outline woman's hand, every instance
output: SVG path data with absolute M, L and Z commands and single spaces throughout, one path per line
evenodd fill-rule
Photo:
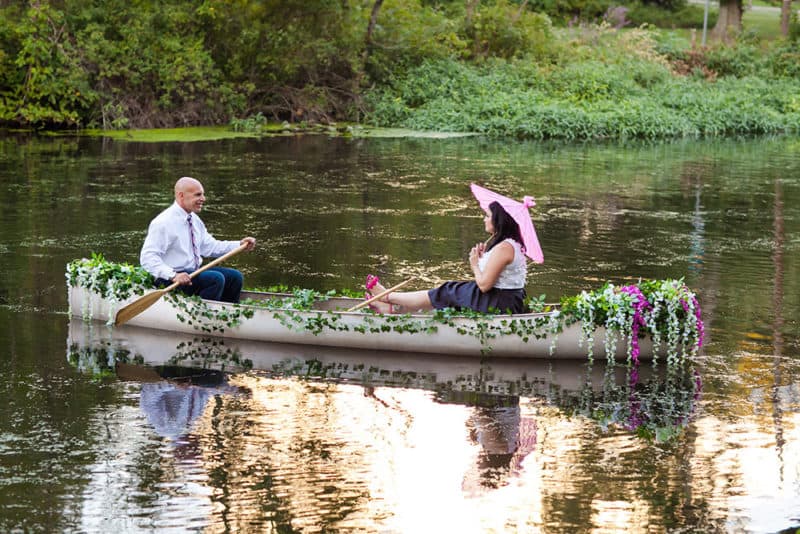
M 470 263 L 476 265 L 478 261 L 483 255 L 485 251 L 485 243 L 478 243 L 471 249 L 470 254 Z
M 482 257 L 485 247 L 483 243 L 478 243 L 470 249 L 469 260 L 470 264 L 473 268 L 477 267 L 479 259 Z
M 484 248 L 483 244 L 479 244 L 473 247 L 470 253 L 470 263 L 475 277 L 475 281 L 481 291 L 485 293 L 493 287 L 503 269 L 514 259 L 515 251 L 513 247 L 506 241 L 495 246 L 492 250 L 490 257 L 482 272 L 478 267 L 478 259 L 484 254 Z

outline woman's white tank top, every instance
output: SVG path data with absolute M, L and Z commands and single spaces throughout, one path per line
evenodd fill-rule
M 526 284 L 527 266 L 525 257 L 521 250 L 521 245 L 512 239 L 509 238 L 504 241 L 511 244 L 514 249 L 514 259 L 503 269 L 494 285 L 495 288 L 502 289 L 517 289 L 524 288 Z M 478 262 L 479 269 L 483 272 L 487 264 L 492 253 L 496 250 L 495 246 L 481 257 Z

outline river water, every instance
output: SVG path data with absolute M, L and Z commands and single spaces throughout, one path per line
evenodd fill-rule
M 775 532 L 800 525 L 800 144 L 796 138 L 698 140 L 653 144 L 565 145 L 479 139 L 289 137 L 185 143 L 152 143 L 15 135 L 0 137 L 0 344 L 0 531 L 137 532 L 142 531 L 423 532 Z M 481 214 L 467 188 L 474 181 L 516 197 L 535 196 L 533 215 L 546 262 L 529 270 L 528 293 L 553 300 L 610 282 L 623 283 L 643 278 L 682 278 L 700 296 L 707 341 L 692 371 L 681 379 L 664 375 L 663 368 L 644 373 L 635 411 L 624 371 L 581 362 L 509 361 L 358 353 L 320 348 L 223 344 L 69 320 L 64 275 L 66 262 L 100 252 L 109 260 L 136 263 L 149 219 L 170 203 L 172 183 L 184 174 L 202 179 L 208 199 L 202 218 L 217 238 L 257 237 L 258 249 L 233 260 L 251 289 L 275 286 L 358 290 L 368 272 L 378 274 L 387 285 L 415 275 L 418 289 L 442 280 L 468 277 L 467 250 L 484 237 Z

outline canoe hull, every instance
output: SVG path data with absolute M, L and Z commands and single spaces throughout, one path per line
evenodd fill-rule
M 369 313 L 323 310 L 302 311 L 276 310 L 250 306 L 240 307 L 252 309 L 253 317 L 242 320 L 241 324 L 209 334 L 226 338 L 257 341 L 384 351 L 513 358 L 587 359 L 588 350 L 579 324 L 570 325 L 556 336 L 542 334 L 541 339 L 531 335 L 526 342 L 517 334 L 503 335 L 488 340 L 491 350 L 487 352 L 479 339 L 459 332 L 459 328 L 474 326 L 474 320 L 467 318 L 455 318 L 452 326 L 439 323 L 435 332 L 399 332 L 390 330 L 392 323 L 385 317 Z M 198 334 L 196 326 L 177 319 L 183 312 L 172 304 L 168 298 L 162 298 L 125 324 L 134 326 L 190 334 Z M 69 287 L 69 302 L 71 315 L 89 320 L 111 322 L 117 311 L 135 299 L 114 304 L 85 288 Z M 313 318 L 335 318 L 336 328 L 323 328 L 316 334 L 301 327 L 291 327 L 291 317 L 298 317 L 303 321 Z M 599 328 L 593 334 L 593 358 L 606 359 L 605 329 Z M 641 339 L 640 344 L 640 359 L 652 358 L 652 344 L 649 339 Z M 615 359 L 627 358 L 627 340 L 617 339 Z M 207 306 L 216 311 L 235 309 L 230 304 L 206 301 Z M 520 321 L 540 319 L 547 314 L 525 314 L 512 317 Z M 339 299 L 343 309 L 360 301 L 356 299 Z M 491 320 L 497 322 L 510 320 L 508 316 L 498 316 Z M 381 330 L 382 325 L 386 331 L 359 332 L 364 329 Z M 420 321 L 424 321 L 427 316 L 419 315 Z M 251 292 L 248 296 L 259 295 Z

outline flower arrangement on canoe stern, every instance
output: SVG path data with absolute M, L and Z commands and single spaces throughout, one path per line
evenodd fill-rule
M 154 279 L 144 268 L 126 263 L 109 262 L 101 254 L 93 253 L 90 259 L 84 258 L 67 263 L 66 272 L 67 286 L 89 288 L 90 294 L 97 294 L 109 303 L 109 317 L 106 324 L 112 327 L 119 304 L 133 296 L 140 296 L 154 288 Z M 164 298 L 178 310 L 176 318 L 193 326 L 196 330 L 207 333 L 221 333 L 227 328 L 235 327 L 244 320 L 253 316 L 253 310 L 237 305 L 221 309 L 210 305 L 197 296 L 188 296 L 178 292 L 170 292 Z M 81 314 L 84 320 L 91 320 L 91 300 L 83 300 Z
M 627 355 L 630 362 L 638 366 L 640 351 L 640 340 L 647 335 L 651 337 L 655 355 L 663 343 L 666 349 L 667 365 L 675 365 L 685 359 L 694 357 L 702 346 L 704 335 L 704 329 L 700 306 L 696 296 L 685 284 L 682 279 L 643 280 L 638 283 L 618 287 L 609 282 L 594 291 L 584 291 L 579 295 L 562 298 L 562 313 L 567 324 L 580 321 L 589 359 L 592 359 L 593 336 L 596 328 L 601 327 L 606 329 L 605 346 L 607 357 L 612 360 L 618 339 L 626 340 L 628 346 Z
M 148 290 L 153 288 L 154 278 L 141 267 L 125 263 L 118 263 L 107 261 L 101 254 L 93 253 L 90 259 L 84 258 L 69 262 L 66 267 L 66 274 L 67 286 L 80 287 L 88 289 L 106 299 L 110 305 L 110 315 L 109 324 L 111 324 L 119 303 L 134 295 L 142 295 Z M 86 319 L 90 319 L 90 301 L 84 301 L 82 305 L 82 316 Z

